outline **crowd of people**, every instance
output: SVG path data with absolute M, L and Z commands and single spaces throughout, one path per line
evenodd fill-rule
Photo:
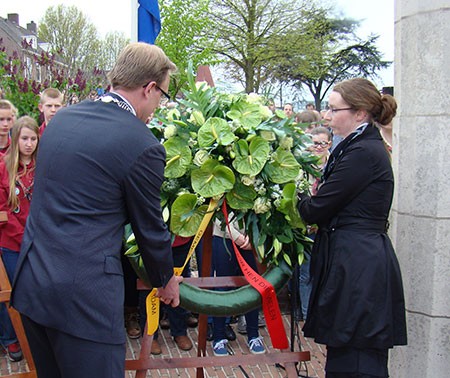
M 123 253 L 124 226 L 129 224 L 134 231 L 151 284 L 156 288 L 171 335 L 180 350 L 190 350 L 193 344 L 187 335 L 187 326 L 197 326 L 197 317 L 179 307 L 179 284 L 183 278 L 174 275 L 172 267 L 182 265 L 192 242 L 191 238 L 172 237 L 161 215 L 160 188 L 164 179 L 165 149 L 146 127 L 146 122 L 167 94 L 170 78 L 176 67 L 159 47 L 142 43 L 131 43 L 123 50 L 109 75 L 111 90 L 81 102 L 73 95 L 65 107 L 62 92 L 50 87 L 41 93 L 39 107 L 43 117 L 42 125 L 26 115 L 19 117 L 15 106 L 7 100 L 0 100 L 0 245 L 2 259 L 13 288 L 10 304 L 20 312 L 39 377 L 78 378 L 96 372 L 97 377 L 124 377 L 125 337 L 139 338 L 145 329 L 145 292 L 136 290 L 136 276 Z M 405 310 L 400 269 L 387 232 L 393 189 L 393 177 L 389 154 L 389 128 L 397 109 L 393 96 L 381 94 L 367 79 L 351 79 L 335 85 L 330 94 L 328 109 L 319 113 L 311 103 L 303 112 L 295 113 L 292 104 L 284 104 L 283 109 L 287 117 L 293 117 L 311 137 L 311 151 L 318 156 L 320 178 L 311 178 L 312 193 L 300 193 L 298 209 L 314 241 L 313 250 L 300 268 L 299 283 L 304 334 L 327 346 L 326 378 L 387 377 L 388 350 L 394 346 L 406 344 Z M 257 271 L 254 252 L 248 237 L 237 224 L 231 223 L 229 231 L 216 220 L 213 237 L 212 276 L 241 275 L 235 255 L 229 253 L 233 240 L 248 264 Z M 210 336 L 214 356 L 228 356 L 227 342 L 236 338 L 226 317 L 212 317 L 210 321 Z M 12 362 L 24 358 L 4 304 L 0 309 L 0 342 Z M 266 353 L 264 341 L 259 334 L 259 310 L 253 310 L 242 317 L 250 354 Z M 161 348 L 155 335 L 151 353 L 160 354 Z M 189 265 L 182 274 L 190 277 Z

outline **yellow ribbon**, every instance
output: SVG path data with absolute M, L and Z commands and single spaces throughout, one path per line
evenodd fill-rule
M 207 210 L 195 235 L 188 254 L 182 267 L 174 267 L 174 276 L 180 276 L 188 263 L 203 235 L 216 209 L 221 198 L 221 197 L 217 199 L 211 198 Z M 155 333 L 159 324 L 159 317 L 160 301 L 158 297 L 156 297 L 157 289 L 154 287 L 146 299 L 147 321 L 147 332 L 149 336 Z

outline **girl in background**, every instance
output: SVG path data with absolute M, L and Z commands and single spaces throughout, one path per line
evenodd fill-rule
M 12 127 L 11 142 L 9 150 L 0 162 L 0 246 L 2 258 L 9 280 L 12 282 L 18 258 L 26 221 L 29 211 L 33 188 L 35 168 L 35 160 L 39 138 L 39 128 L 37 122 L 30 117 L 25 116 L 18 119 Z M 20 361 L 23 357 L 22 352 L 8 314 L 6 307 L 2 302 L 0 309 L 0 342 L 11 361 Z

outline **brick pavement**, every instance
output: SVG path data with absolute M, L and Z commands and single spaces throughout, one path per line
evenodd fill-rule
M 279 377 L 285 377 L 286 373 L 281 367 L 273 365 L 255 365 L 251 366 L 234 367 L 226 366 L 208 367 L 204 369 L 204 376 L 207 378 L 240 378 L 253 377 L 257 378 L 262 377 L 266 378 Z M 294 348 L 295 351 L 302 350 L 311 351 L 311 361 L 302 363 L 299 367 L 299 376 L 311 378 L 325 378 L 324 370 L 325 358 L 325 347 L 317 345 L 310 339 L 305 339 L 301 334 L 300 338 L 296 336 Z M 179 350 L 170 335 L 168 330 L 161 330 L 159 339 L 162 349 L 162 355 L 158 356 L 152 356 L 152 358 L 172 358 L 196 356 L 197 352 L 196 346 L 198 333 L 196 328 L 188 328 L 188 335 L 194 344 L 194 348 L 188 352 Z M 192 368 L 186 369 L 169 369 L 148 371 L 147 377 L 162 377 L 166 378 L 179 377 L 196 377 L 196 369 Z M 228 342 L 235 355 L 248 355 L 249 353 L 246 341 L 246 336 L 237 333 L 237 340 Z M 139 340 L 128 340 L 127 357 L 133 359 L 138 357 L 140 345 Z M 261 327 L 259 332 L 263 338 L 269 353 L 276 351 L 271 347 L 270 338 L 265 327 Z M 284 313 L 283 318 L 288 337 L 290 340 L 290 316 Z M 211 343 L 207 342 L 206 350 L 208 356 L 213 356 Z M 131 371 L 126 373 L 125 378 L 133 378 L 135 374 Z M 302 326 L 303 321 L 293 325 L 297 328 Z M 302 333 L 298 330 L 297 335 Z M 234 330 L 237 327 L 233 325 Z
M 287 376 L 282 368 L 274 365 L 255 365 L 238 367 L 240 366 L 214 367 L 204 368 L 204 377 L 209 378 L 245 378 L 250 377 L 261 378 L 283 377 Z M 310 351 L 312 360 L 301 364 L 299 376 L 313 378 L 324 378 L 325 347 L 314 343 L 311 339 L 305 339 L 299 330 L 303 323 L 294 323 L 296 334 L 301 336 L 295 338 L 294 350 L 300 350 Z M 164 353 L 160 356 L 152 356 L 152 358 L 170 358 L 196 356 L 197 328 L 188 328 L 188 335 L 194 343 L 194 348 L 188 352 L 180 351 L 169 334 L 169 330 L 161 330 L 159 339 Z M 196 369 L 165 369 L 149 371 L 146 377 L 160 377 L 169 378 L 176 377 L 196 377 Z M 15 363 L 9 362 L 5 355 L 0 353 L 0 376 L 9 375 L 15 373 L 28 371 L 26 361 Z M 237 339 L 229 344 L 236 355 L 245 355 L 249 354 L 246 342 L 246 337 L 237 333 Z M 140 340 L 127 340 L 127 359 L 134 359 L 138 357 L 140 348 Z M 286 310 L 286 300 L 282 291 L 280 301 L 280 306 L 283 313 L 283 318 L 288 337 L 290 337 L 291 322 Z M 269 352 L 273 351 L 266 328 L 262 327 L 260 331 Z M 125 378 L 133 378 L 136 373 L 129 371 L 125 373 Z M 211 342 L 207 342 L 207 354 L 212 356 Z

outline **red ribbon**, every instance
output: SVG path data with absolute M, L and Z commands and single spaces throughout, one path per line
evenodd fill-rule
M 266 280 L 262 277 L 249 266 L 240 253 L 234 241 L 231 237 L 231 231 L 228 217 L 228 213 L 225 199 L 222 206 L 222 208 L 231 241 L 240 267 L 249 284 L 259 292 L 262 298 L 262 306 L 269 334 L 274 348 L 281 349 L 287 349 L 289 346 L 277 298 L 276 293 L 271 283 Z

